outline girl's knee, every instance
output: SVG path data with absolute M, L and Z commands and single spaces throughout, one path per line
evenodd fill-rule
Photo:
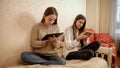
M 21 55 L 21 59 L 26 59 L 27 57 L 30 53 L 31 52 L 22 52 Z
M 66 63 L 65 61 L 60 64 L 64 65 L 66 64 Z
M 61 60 L 59 63 L 59 64 L 64 65 L 66 64 L 66 61 L 65 60 Z
M 99 46 L 100 46 L 100 43 L 97 39 L 94 43 Z
M 55 55 L 54 56 L 55 59 L 56 57 L 58 64 L 63 65 L 67 64 L 66 63 L 65 59 L 59 56 Z

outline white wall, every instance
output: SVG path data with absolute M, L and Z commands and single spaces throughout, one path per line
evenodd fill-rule
M 2 68 L 6 66 L 14 65 L 19 63 L 20 57 L 20 53 L 23 51 L 30 51 L 30 43 L 29 45 L 30 33 L 31 29 L 34 24 L 39 22 L 41 19 L 43 15 L 44 10 L 49 6 L 53 6 L 58 10 L 59 16 L 58 23 L 60 26 L 60 31 L 63 32 L 66 27 L 72 25 L 74 19 L 77 14 L 81 13 L 85 15 L 86 15 L 86 0 L 0 0 L 0 68 Z

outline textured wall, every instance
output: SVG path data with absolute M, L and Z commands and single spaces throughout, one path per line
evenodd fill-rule
M 86 15 L 86 0 L 0 0 L 0 68 L 2 68 L 6 66 L 9 66 L 18 64 L 20 59 L 20 53 L 24 51 L 30 51 L 30 46 L 29 41 L 31 28 L 34 24 L 39 22 L 41 19 L 43 15 L 44 10 L 49 6 L 54 6 L 58 10 L 59 16 L 58 23 L 60 26 L 61 31 L 63 32 L 66 27 L 72 24 L 73 21 L 75 16 L 80 13 Z

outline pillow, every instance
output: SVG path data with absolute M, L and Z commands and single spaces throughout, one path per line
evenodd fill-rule
M 112 39 L 110 35 L 108 34 L 110 33 L 96 33 L 95 35 L 95 39 L 99 41 L 101 42 L 99 43 L 108 43 L 112 42 Z
M 95 33 L 93 29 L 89 28 L 85 28 L 85 30 L 83 31 L 93 33 L 89 36 L 91 37 L 88 37 L 87 41 L 90 41 L 87 43 L 90 43 L 94 41 L 95 40 L 94 33 Z
M 91 34 L 90 37 L 88 37 L 89 42 L 91 43 L 95 41 L 95 37 L 93 32 L 92 36 Z
M 104 47 L 109 47 L 109 44 L 105 43 L 101 43 L 101 46 Z

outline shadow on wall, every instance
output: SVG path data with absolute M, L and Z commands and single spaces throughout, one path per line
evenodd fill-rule
M 18 20 L 17 18 L 18 24 L 21 28 L 22 29 L 26 31 L 31 29 L 31 28 L 36 22 L 36 21 L 33 16 L 29 13 L 24 13 L 26 12 L 22 13 L 21 13 L 18 18 Z
M 17 21 L 18 25 L 21 29 L 24 33 L 25 31 L 26 36 L 26 40 L 24 41 L 25 49 L 28 44 L 28 48 L 30 45 L 30 36 L 32 27 L 37 23 L 33 16 L 29 13 L 24 13 L 26 12 L 22 13 L 21 13 L 18 18 Z
M 8 55 L 7 60 L 6 58 L 3 64 L 2 68 L 10 66 L 19 65 L 21 63 L 20 54 L 24 51 L 31 51 L 30 40 L 30 38 L 31 30 L 34 24 L 36 24 L 36 20 L 34 18 L 30 13 L 24 12 L 25 13 L 21 13 L 18 15 L 17 16 L 15 20 L 16 20 L 13 26 L 16 26 L 12 28 L 16 31 L 15 32 L 16 38 L 14 38 L 18 41 L 15 41 L 13 45 L 11 47 L 11 52 L 9 53 L 12 53 Z M 10 62 L 8 62 L 9 59 Z

